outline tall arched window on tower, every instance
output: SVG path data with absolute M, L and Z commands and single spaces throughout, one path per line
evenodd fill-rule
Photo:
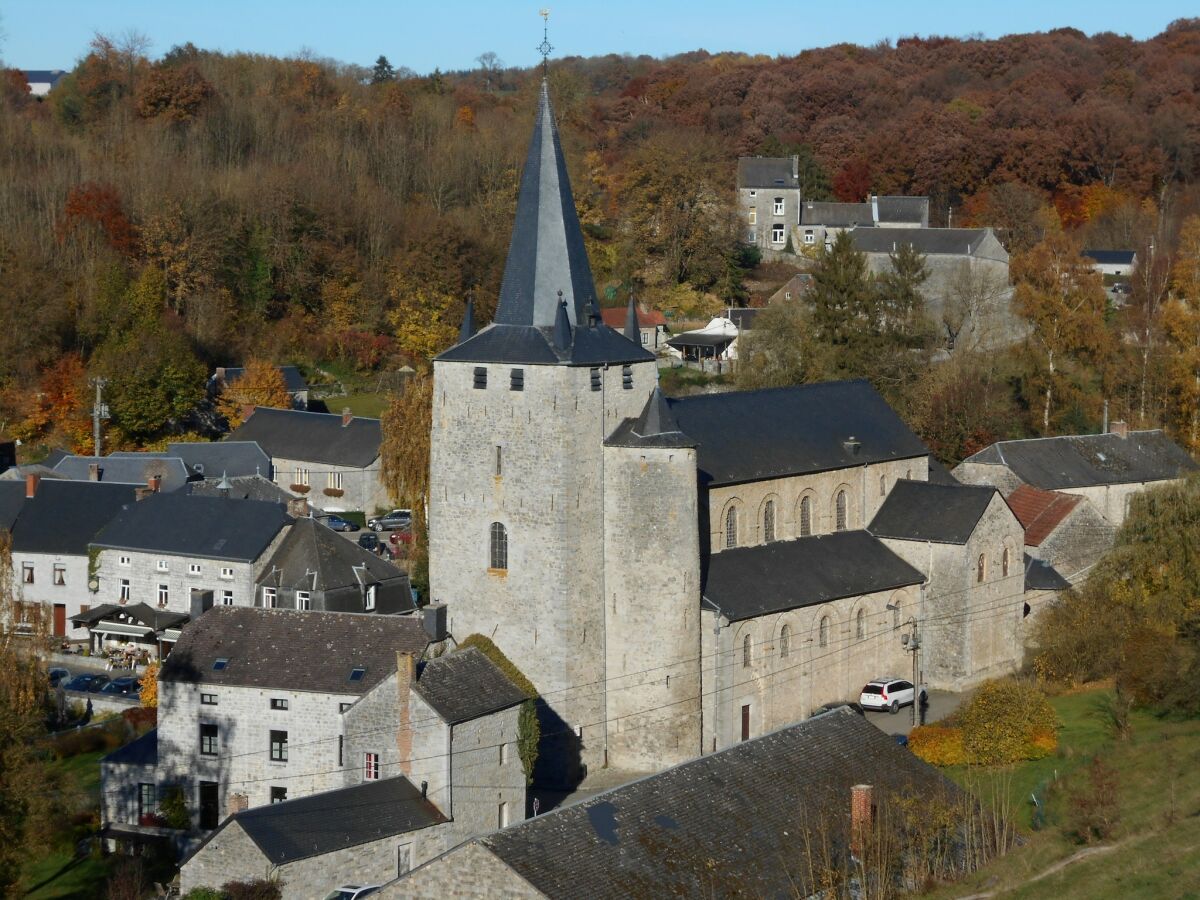
M 1010 551 L 1007 546 L 1003 548 L 1002 557 L 1002 577 L 1009 577 L 1010 565 Z
M 775 505 L 774 500 L 767 500 L 763 509 L 763 542 L 770 542 L 775 540 Z
M 731 506 L 727 511 L 725 519 L 725 549 L 734 548 L 738 546 L 737 524 L 737 510 L 735 506 Z
M 839 490 L 836 496 L 835 511 L 835 530 L 840 532 L 847 530 L 847 499 L 845 490 Z
M 780 637 L 780 657 L 784 658 L 788 656 L 790 652 L 790 626 L 784 623 L 781 628 Z
M 865 610 L 861 608 L 857 611 L 856 618 L 856 627 L 855 629 L 856 639 L 861 640 L 865 638 Z
M 751 665 L 752 653 L 752 646 L 751 637 L 748 633 L 743 640 L 743 667 L 748 669 Z
M 986 555 L 981 553 L 978 558 L 977 563 L 977 582 L 982 583 L 986 580 Z
M 800 536 L 807 536 L 811 535 L 811 501 L 809 496 L 805 496 L 801 498 L 799 510 L 799 530 Z
M 507 536 L 506 527 L 501 523 L 495 522 L 490 525 L 489 541 L 490 545 L 489 561 L 491 569 L 500 570 L 507 570 L 508 555 Z
M 819 647 L 828 647 L 829 638 L 830 621 L 828 616 L 823 616 L 820 621 L 819 628 Z

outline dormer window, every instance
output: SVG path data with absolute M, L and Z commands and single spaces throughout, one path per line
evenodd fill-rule
M 213 664 L 213 671 L 222 671 L 226 669 L 229 663 L 229 658 L 217 658 Z
M 366 611 L 374 611 L 376 607 L 377 593 L 378 585 L 372 584 L 367 587 L 365 599 L 365 607 Z
M 349 677 L 349 681 L 353 683 L 357 683 L 362 681 L 365 675 L 366 669 L 363 667 L 356 667 L 351 670 Z

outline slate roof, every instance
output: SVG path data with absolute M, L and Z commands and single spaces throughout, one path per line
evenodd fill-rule
M 156 632 L 160 632 L 166 629 L 179 627 L 187 623 L 190 617 L 188 614 L 171 611 L 141 602 L 134 604 L 123 605 L 115 604 L 102 604 L 71 617 L 71 621 L 81 625 L 92 626 L 104 620 L 115 620 L 120 614 L 134 623 L 140 623 Z
M 25 502 L 13 530 L 13 549 L 22 552 L 75 555 L 87 555 L 89 542 L 135 500 L 135 488 L 131 485 L 55 480 L 46 479 L 39 482 L 34 498 Z
M 756 318 L 762 312 L 762 308 L 726 308 L 724 317 L 730 320 L 741 331 L 753 330 Z
M 162 553 L 197 558 L 249 562 L 258 559 L 283 527 L 292 521 L 283 507 L 276 503 L 178 494 L 155 494 L 125 507 L 91 541 L 97 547 Z
M 256 442 L 272 460 L 282 459 L 360 468 L 365 468 L 378 458 L 381 439 L 380 419 L 355 417 L 345 426 L 341 415 L 303 411 L 256 407 L 252 415 L 228 436 L 229 441 Z
M 874 227 L 870 228 L 854 228 L 849 232 L 858 251 L 866 253 L 894 253 L 901 245 L 910 244 L 921 253 L 928 255 L 974 255 L 991 231 L 985 228 L 901 228 Z
M 167 493 L 178 490 L 187 482 L 189 474 L 181 459 L 153 453 L 116 454 L 105 457 L 65 456 L 54 467 L 55 471 L 72 480 L 85 481 L 90 479 L 90 464 L 99 464 L 100 482 L 140 485 L 146 485 L 150 477 L 157 475 L 161 476 L 160 492 Z
M 667 341 L 668 345 L 676 348 L 685 347 L 724 347 L 733 342 L 739 336 L 735 333 L 731 334 L 701 330 L 683 332 L 672 337 Z
M 11 530 L 25 502 L 26 485 L 23 480 L 0 481 L 0 529 Z
M 619 331 L 624 328 L 627 310 L 622 307 L 605 307 L 600 310 L 603 323 L 613 329 Z M 648 328 L 666 325 L 666 320 L 662 312 L 657 310 L 644 310 L 639 308 L 637 312 L 639 328 Z
M 961 483 L 954 476 L 944 465 L 930 453 L 928 461 L 928 479 L 931 483 L 947 485 L 957 485 Z
M 229 477 L 228 482 L 231 486 L 229 490 L 229 497 L 235 499 L 246 499 L 277 503 L 285 505 L 297 497 L 262 475 L 248 475 L 250 476 Z M 190 494 L 198 496 L 218 497 L 222 496 L 220 485 L 222 479 L 208 479 L 192 482 L 188 488 Z
M 926 577 L 890 550 L 877 538 L 866 531 L 855 530 L 726 550 L 712 554 L 702 567 L 702 596 L 732 622 L 770 613 L 810 606 L 836 599 L 851 597 L 923 583 Z
M 1009 505 L 1025 530 L 1024 544 L 1028 546 L 1039 546 L 1075 508 L 1083 500 L 1080 496 L 1051 491 L 1044 491 L 1027 484 L 1022 484 L 1007 497 Z
M 867 381 L 853 380 L 742 392 L 700 395 L 667 400 L 681 431 L 697 443 L 701 485 L 733 484 L 926 456 L 929 451 Z
M 293 610 L 214 606 L 187 628 L 164 664 L 159 678 L 165 681 L 248 687 L 284 688 L 340 695 L 363 695 L 396 670 L 396 652 L 422 653 L 429 642 L 419 618 L 400 616 L 376 616 L 353 613 L 306 612 Z M 366 669 L 362 678 L 351 682 L 350 675 L 357 666 Z M 229 660 L 226 667 L 216 671 L 212 666 L 219 657 Z
M 439 361 L 543 365 L 594 366 L 606 364 L 621 364 L 654 361 L 653 353 L 627 339 L 619 332 L 603 324 L 572 328 L 570 345 L 561 351 L 555 347 L 550 329 L 527 326 L 492 324 L 436 357 Z
M 877 197 L 880 223 L 897 222 L 919 223 L 928 227 L 929 198 L 920 196 L 904 196 L 886 195 Z
M 662 391 L 656 386 L 639 416 L 624 420 L 606 441 L 608 446 L 659 448 L 695 448 L 695 442 L 682 432 Z
M 346 539 L 315 518 L 306 517 L 297 519 L 264 568 L 262 582 L 284 587 L 298 587 L 304 590 L 325 591 L 346 587 L 358 587 L 364 583 L 408 582 L 408 575 L 394 564 L 362 548 L 355 542 Z M 364 571 L 364 581 L 360 582 L 354 571 L 356 567 Z
M 812 201 L 805 201 L 801 207 L 801 225 L 812 225 L 843 228 L 856 225 L 868 227 L 873 226 L 873 211 L 870 203 L 851 203 Z
M 849 840 L 851 786 L 872 784 L 879 805 L 892 796 L 961 798 L 960 790 L 936 770 L 901 747 L 862 716 L 844 707 L 553 811 L 476 840 L 548 898 L 578 898 L 583 884 L 589 898 L 668 897 L 802 897 L 819 892 L 803 859 L 806 836 L 824 828 L 834 850 L 843 851 Z
M 297 367 L 290 365 L 274 367 L 282 374 L 286 389 L 290 393 L 303 392 L 309 390 L 309 386 Z M 224 380 L 226 385 L 232 384 L 241 378 L 244 372 L 244 367 L 224 367 Z
M 953 544 L 966 544 L 997 491 L 993 486 L 948 485 L 901 479 L 893 487 L 867 529 L 876 537 Z
M 432 802 L 421 796 L 420 790 L 401 775 L 240 811 L 222 824 L 222 829 L 236 821 L 272 864 L 277 866 L 386 838 L 410 833 L 448 821 Z
M 1113 433 L 1043 438 L 998 442 L 968 458 L 965 462 L 1006 466 L 1024 482 L 1045 490 L 1058 490 L 1103 485 L 1149 482 L 1174 479 L 1200 468 L 1190 456 L 1161 430 L 1130 431 L 1126 438 Z
M 244 476 L 269 475 L 271 471 L 269 457 L 258 444 L 252 441 L 225 440 L 218 442 L 168 443 L 168 454 L 181 458 L 189 471 L 209 479 L 219 479 L 226 475 L 231 478 Z
M 52 88 L 68 73 L 64 70 L 21 70 L 28 84 L 43 83 L 48 83 Z
M 102 758 L 101 763 L 132 765 L 157 765 L 158 760 L 157 747 L 157 729 L 152 729 L 145 734 Z
M 800 187 L 799 180 L 793 173 L 793 158 L 789 157 L 742 157 L 738 159 L 737 182 L 739 188 L 773 188 L 778 187 L 796 189 Z
M 414 689 L 446 723 L 455 724 L 471 720 L 512 707 L 530 698 L 478 649 L 471 647 L 427 661 L 420 666 Z
M 1024 590 L 1064 590 L 1070 587 L 1070 582 L 1063 576 L 1049 563 L 1026 554 L 1024 556 L 1025 569 Z
M 1090 259 L 1095 263 L 1103 265 L 1119 265 L 1132 266 L 1137 252 L 1130 250 L 1107 250 L 1085 249 L 1080 253 L 1084 257 Z

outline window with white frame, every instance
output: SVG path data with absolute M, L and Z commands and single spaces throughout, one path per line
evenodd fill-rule
M 378 780 L 380 772 L 379 759 L 379 754 L 374 752 L 366 752 L 364 755 L 364 780 Z
M 368 611 L 374 611 L 376 607 L 378 585 L 372 584 L 367 587 L 365 598 L 365 609 Z
M 294 473 L 294 481 L 293 483 L 307 486 L 310 482 L 310 473 L 309 469 L 301 467 L 297 467 Z
M 162 572 L 169 571 L 169 564 L 167 560 L 163 559 L 159 559 L 156 563 L 156 570 Z
M 295 592 L 296 606 L 296 610 L 307 611 L 311 610 L 311 596 L 309 591 L 298 591 Z
M 198 563 L 189 563 L 189 567 L 188 569 L 189 575 L 195 576 L 199 576 L 201 573 L 201 565 Z
M 22 582 L 25 584 L 35 584 L 35 575 L 34 564 L 26 562 L 22 564 Z
M 805 245 L 813 245 L 815 242 L 815 234 L 813 229 L 805 229 L 803 238 Z
M 118 557 L 118 564 L 121 566 L 126 567 L 130 566 L 131 562 L 130 556 L 126 555 L 122 555 Z
M 785 227 L 781 224 L 776 224 L 772 226 L 772 243 L 777 244 L 783 244 L 785 241 Z
M 222 567 L 220 571 L 220 577 L 223 579 L 232 579 L 234 575 L 233 567 Z
M 128 602 L 131 598 L 131 585 L 129 579 L 121 579 L 119 587 L 119 600 L 123 603 Z
M 232 589 L 223 589 L 221 595 L 222 605 L 226 606 L 230 606 L 234 605 L 234 595 Z
M 66 582 L 66 569 L 64 564 L 54 564 L 53 571 L 53 584 L 56 586 L 65 586 Z
M 773 201 L 773 215 L 780 216 L 784 215 L 784 197 L 775 197 Z
M 262 604 L 263 608 L 276 608 L 277 602 L 277 592 L 276 588 L 263 586 L 262 591 Z
M 343 487 L 343 472 L 331 471 L 327 473 L 327 487 L 330 489 L 341 490 Z
M 748 224 L 755 225 L 757 220 L 757 209 L 751 208 L 748 212 Z
M 159 606 L 167 606 L 169 599 L 169 585 L 160 583 L 157 587 L 157 601 Z
M 748 231 L 746 238 L 746 243 L 753 244 L 757 243 L 757 232 L 752 229 Z
M 749 190 L 748 193 L 749 197 L 752 199 L 756 198 L 757 194 L 757 190 Z

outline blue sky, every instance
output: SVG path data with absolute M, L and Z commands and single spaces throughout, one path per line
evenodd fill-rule
M 175 44 L 190 41 L 205 49 L 291 56 L 304 49 L 347 62 L 370 65 L 379 54 L 421 72 L 472 67 L 479 53 L 493 50 L 507 65 L 528 66 L 535 63 L 542 32 L 537 3 L 515 3 L 510 0 L 446 0 L 418 3 L 413 0 L 126 0 L 0 0 L 0 60 L 17 68 L 71 68 L 96 30 L 117 35 L 133 28 L 151 38 L 151 55 L 160 55 Z M 550 36 L 556 55 L 596 55 L 613 52 L 661 56 L 694 49 L 743 51 L 779 55 L 844 41 L 865 44 L 912 34 L 997 35 L 1072 26 L 1089 33 L 1112 31 L 1144 39 L 1162 31 L 1172 19 L 1196 14 L 1196 4 L 1163 0 L 1124 3 L 1071 0 L 1008 0 L 1003 3 L 870 1 L 866 2 L 758 3 L 709 0 L 543 0 L 551 7 Z

